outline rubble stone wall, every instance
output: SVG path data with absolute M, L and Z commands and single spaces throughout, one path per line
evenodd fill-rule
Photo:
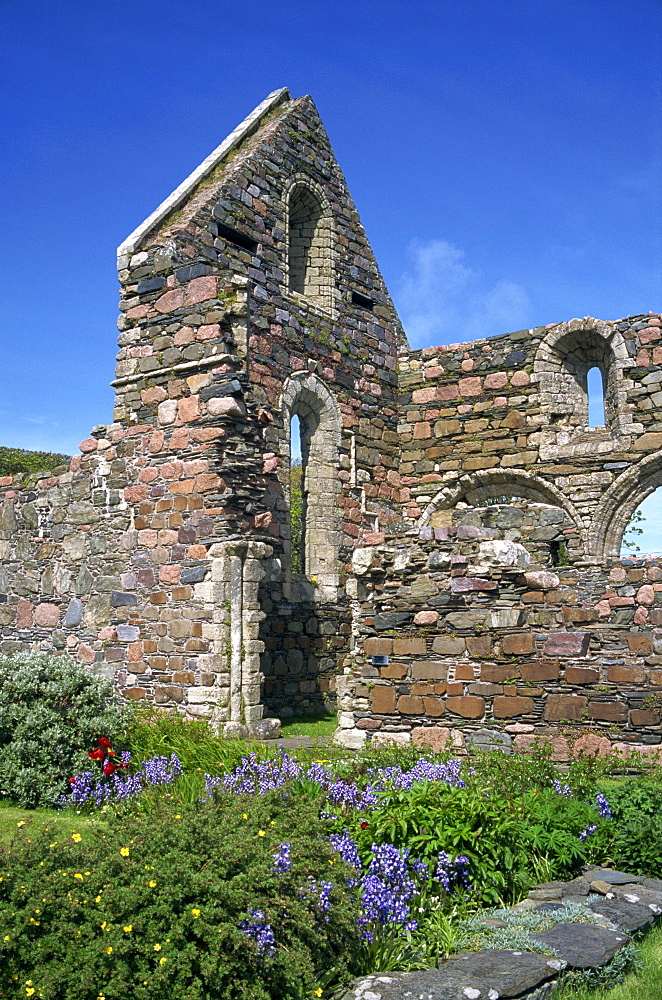
M 658 682 L 659 566 L 617 563 L 622 532 L 634 508 L 662 482 L 662 319 L 652 313 L 614 322 L 583 319 L 459 345 L 411 351 L 313 102 L 273 92 L 121 246 L 118 257 L 121 297 L 113 424 L 95 427 L 68 466 L 41 475 L 0 478 L 0 650 L 61 650 L 113 678 L 122 696 L 205 717 L 233 732 L 269 733 L 263 719 L 332 706 L 340 682 L 341 725 L 346 743 L 389 732 L 405 737 L 440 720 L 456 728 L 524 726 L 518 737 L 570 718 L 627 739 L 660 740 L 653 696 Z M 303 573 L 293 563 L 290 500 L 293 418 L 300 422 L 303 469 Z M 588 427 L 587 374 L 599 367 L 605 384 L 605 425 Z M 502 555 L 486 561 L 480 546 L 494 542 Z M 371 655 L 387 655 L 390 663 L 376 668 Z

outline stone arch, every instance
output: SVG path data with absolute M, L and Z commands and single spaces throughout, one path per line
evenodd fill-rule
M 442 489 L 423 513 L 421 520 L 436 527 L 445 524 L 457 526 L 468 525 L 505 531 L 504 537 L 521 542 L 527 546 L 534 561 L 544 566 L 577 561 L 584 558 L 584 525 L 574 505 L 554 486 L 524 471 L 511 471 L 504 469 L 479 471 L 462 475 Z M 448 517 L 436 517 L 435 512 L 448 510 Z M 524 505 L 515 504 L 516 499 L 526 500 Z
M 489 498 L 505 495 L 517 496 L 563 509 L 582 535 L 584 531 L 584 525 L 578 512 L 571 502 L 557 487 L 527 472 L 504 469 L 500 470 L 482 470 L 461 475 L 441 488 L 420 517 L 421 526 L 427 525 L 435 511 L 454 507 L 465 498 L 470 503 L 477 504 Z
M 541 434 L 541 458 L 549 458 L 569 454 L 612 450 L 623 436 L 630 433 L 632 418 L 626 399 L 629 384 L 625 377 L 625 369 L 632 363 L 623 336 L 614 325 L 587 317 L 556 325 L 549 329 L 538 348 L 534 363 L 534 376 L 539 388 L 539 402 L 543 423 Z M 587 375 L 592 368 L 598 368 L 603 376 L 605 427 L 589 428 Z
M 286 192 L 287 252 L 286 267 L 288 290 L 304 297 L 330 313 L 333 306 L 333 218 L 327 197 L 321 186 L 303 174 L 296 174 Z
M 318 599 L 331 600 L 336 598 L 339 579 L 340 516 L 338 498 L 340 487 L 338 473 L 341 438 L 341 421 L 339 408 L 331 392 L 318 377 L 303 371 L 286 380 L 281 398 L 282 434 L 279 449 L 285 470 L 289 470 L 291 458 L 290 428 L 292 417 L 297 416 L 300 420 L 302 452 L 304 511 L 303 547 L 304 575 L 315 582 L 315 595 Z M 290 545 L 289 536 L 286 540 L 285 563 L 289 567 Z M 286 498 L 289 507 L 289 474 L 284 485 Z
M 626 527 L 633 513 L 647 497 L 662 485 L 662 451 L 645 458 L 622 473 L 605 492 L 595 513 L 588 532 L 588 552 L 601 562 L 619 560 L 622 538 Z

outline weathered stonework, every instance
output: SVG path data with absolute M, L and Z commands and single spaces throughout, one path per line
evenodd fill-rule
M 439 741 L 442 728 L 456 741 L 520 745 L 571 722 L 620 740 L 656 745 L 662 737 L 654 694 L 662 689 L 662 565 L 618 561 L 622 532 L 635 507 L 662 482 L 662 320 L 652 313 L 609 324 L 588 318 L 461 345 L 411 352 L 312 100 L 276 91 L 125 241 L 117 254 L 121 292 L 114 424 L 95 428 L 68 466 L 43 475 L 0 478 L 0 649 L 59 649 L 115 679 L 120 694 L 207 718 L 234 731 L 272 732 L 262 717 L 314 711 L 338 699 L 341 742 L 359 746 L 366 738 Z M 304 574 L 291 572 L 290 489 L 291 419 L 297 416 L 303 429 Z M 604 372 L 606 427 L 588 428 L 586 373 L 594 365 Z

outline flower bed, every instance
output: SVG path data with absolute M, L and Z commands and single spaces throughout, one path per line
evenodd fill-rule
M 124 1000 L 125 996 L 203 998 L 295 998 L 328 996 L 352 975 L 429 965 L 451 952 L 458 919 L 482 906 L 516 901 L 538 882 L 573 876 L 586 861 L 602 861 L 617 851 L 620 826 L 650 812 L 644 862 L 650 868 L 662 852 L 659 836 L 650 838 L 659 786 L 654 770 L 645 780 L 602 787 L 609 765 L 580 760 L 561 778 L 544 751 L 530 759 L 488 754 L 468 762 L 395 751 L 326 761 L 281 753 L 265 758 L 249 752 L 237 763 L 236 747 L 225 772 L 195 776 L 176 755 L 156 754 L 137 765 L 103 736 L 88 754 L 97 770 L 76 775 L 67 798 L 69 811 L 90 810 L 109 819 L 111 831 L 86 844 L 76 832 L 71 838 L 29 837 L 29 825 L 0 857 L 0 959 L 0 996 L 62 998 Z

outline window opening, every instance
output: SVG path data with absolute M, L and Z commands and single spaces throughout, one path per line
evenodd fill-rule
M 604 386 L 602 372 L 599 367 L 595 366 L 588 370 L 587 375 L 588 419 L 588 426 L 591 428 L 602 427 L 606 425 L 604 399 Z
M 218 221 L 211 224 L 210 228 L 212 232 L 215 230 L 216 235 L 251 253 L 255 253 L 258 247 L 258 242 L 254 239 L 246 234 L 223 223 Z
M 293 415 L 290 422 L 290 533 L 291 545 L 290 566 L 291 572 L 300 574 L 304 573 L 305 518 L 304 499 L 304 476 L 305 472 L 302 462 L 301 435 L 301 428 L 299 416 Z
M 368 310 L 372 311 L 374 306 L 374 300 L 371 298 L 363 294 L 356 291 L 352 291 L 351 298 L 352 303 Z
M 654 556 L 658 558 L 662 557 L 662 486 L 648 496 L 633 512 L 624 530 L 621 546 L 621 558 L 636 556 Z

